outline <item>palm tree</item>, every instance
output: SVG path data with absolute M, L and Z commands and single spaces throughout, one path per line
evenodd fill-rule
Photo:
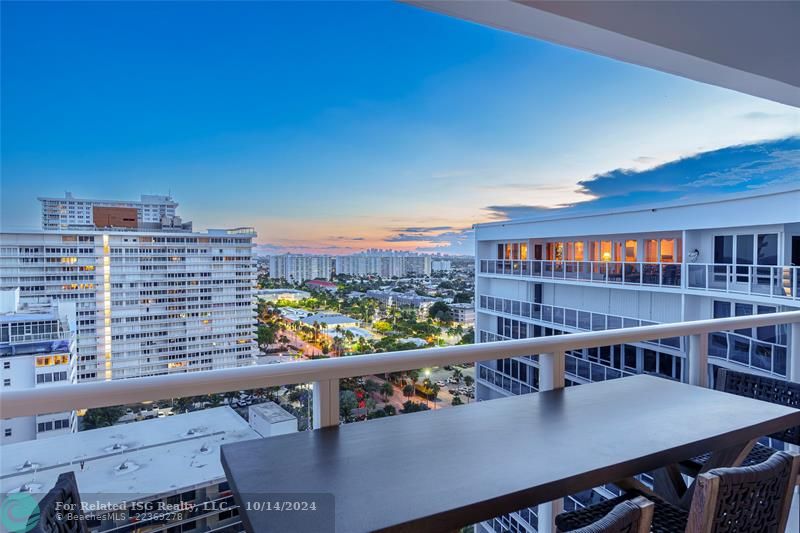
M 393 396 L 394 392 L 394 386 L 388 381 L 384 381 L 380 388 L 380 391 L 382 395 L 385 403 L 389 398 Z
M 410 384 L 406 384 L 403 388 L 403 395 L 410 400 L 411 397 L 413 397 L 415 389 L 414 385 Z
M 470 375 L 466 375 L 465 377 L 464 375 L 464 382 L 467 387 L 471 387 L 474 382 L 474 377 L 473 379 Z M 469 403 L 469 395 L 467 395 L 467 403 Z
M 437 383 L 433 383 L 430 388 L 432 393 L 434 405 L 434 410 L 436 406 L 436 401 L 438 394 L 440 391 L 440 387 Z
M 455 368 L 452 373 L 452 377 L 455 379 L 460 382 L 462 378 L 462 372 L 460 369 L 456 368 Z

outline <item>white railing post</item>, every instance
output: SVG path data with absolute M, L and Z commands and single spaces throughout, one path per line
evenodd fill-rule
M 318 429 L 326 427 L 339 425 L 339 382 L 337 378 L 332 380 L 319 381 L 313 382 L 313 395 L 312 399 L 313 415 L 313 428 Z
M 795 322 L 790 325 L 790 328 L 788 370 L 787 374 L 790 381 L 796 382 L 800 382 L 800 322 Z
M 697 334 L 688 337 L 689 350 L 688 351 L 688 368 L 689 372 L 688 379 L 689 384 L 704 387 L 708 386 L 708 334 Z
M 565 354 L 563 350 L 551 353 L 544 353 L 539 355 L 539 391 L 546 391 L 564 388 L 565 384 Z M 553 533 L 555 530 L 554 518 L 563 510 L 563 499 L 560 499 L 538 505 L 538 512 L 537 529 L 538 533 Z

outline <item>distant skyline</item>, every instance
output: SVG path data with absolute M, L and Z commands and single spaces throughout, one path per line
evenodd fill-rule
M 179 213 L 198 227 L 255 226 L 261 251 L 348 253 L 368 248 L 472 253 L 472 223 L 537 214 L 552 208 L 613 208 L 741 191 L 763 186 L 800 184 L 800 110 L 742 94 L 420 10 L 404 4 L 383 2 L 139 3 L 2 3 L 2 27 L 0 224 L 4 227 L 39 224 L 38 196 L 61 196 L 67 189 L 79 197 L 137 199 L 140 194 L 171 194 L 180 204 Z

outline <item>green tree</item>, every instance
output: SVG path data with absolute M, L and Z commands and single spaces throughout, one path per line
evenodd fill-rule
M 410 384 L 408 384 L 403 387 L 403 395 L 408 398 L 410 399 L 414 395 L 415 389 L 414 385 Z
M 375 382 L 377 381 L 370 379 L 365 380 L 364 390 L 369 393 L 376 392 L 378 392 L 380 388 L 378 382 Z
M 409 401 L 404 402 L 403 407 L 400 412 L 405 414 L 406 413 L 410 413 L 422 411 L 429 410 L 429 407 L 424 404 L 420 403 L 416 403 L 409 400 Z
M 457 396 L 454 396 L 452 400 L 451 405 L 454 406 L 462 405 L 464 403 L 461 399 L 460 396 L 456 395 Z
M 340 415 L 347 421 L 351 421 L 351 411 L 359 406 L 355 392 L 351 390 L 344 390 L 340 392 Z
M 117 406 L 112 407 L 108 407 L 88 409 L 82 419 L 83 429 L 94 429 L 111 426 L 115 424 L 119 418 L 125 414 L 124 408 Z
M 452 322 L 453 317 L 451 308 L 445 302 L 441 301 L 437 301 L 429 307 L 428 315 L 432 318 L 444 323 Z
M 464 377 L 464 382 L 467 387 L 471 387 L 474 382 L 474 378 L 471 377 L 473 376 L 467 375 L 465 376 Z
M 385 380 L 380 387 L 380 391 L 383 397 L 385 403 L 388 399 L 394 395 L 394 388 L 391 382 Z
M 259 324 L 257 328 L 257 342 L 259 346 L 263 349 L 270 344 L 274 344 L 278 328 L 277 324 Z

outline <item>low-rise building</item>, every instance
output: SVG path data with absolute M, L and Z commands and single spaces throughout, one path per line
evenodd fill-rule
M 388 306 L 407 307 L 414 307 L 420 316 L 427 316 L 428 311 L 431 306 L 440 299 L 435 297 L 421 296 L 415 293 L 404 293 L 388 290 L 367 290 L 367 297 L 375 299 Z
M 294 289 L 260 289 L 255 291 L 255 295 L 258 300 L 269 302 L 276 302 L 280 300 L 294 302 L 298 302 L 311 296 L 310 292 Z
M 180 505 L 181 511 L 171 514 L 169 522 L 178 531 L 188 532 L 218 530 L 238 522 L 238 516 L 220 459 L 220 445 L 262 437 L 240 416 L 228 406 L 63 435 L 46 440 L 3 445 L 3 459 L 0 463 L 0 494 L 25 490 L 38 500 L 55 484 L 60 473 L 74 472 L 84 505 L 96 508 L 98 504 L 124 509 L 150 502 L 154 505 Z M 106 520 L 91 520 L 88 525 L 90 530 L 104 531 L 130 525 L 131 516 L 115 512 L 106 514 Z M 136 521 L 137 531 L 166 530 L 165 522 L 151 519 L 163 517 L 163 513 L 153 513 L 152 518 Z
M 263 437 L 267 437 L 293 433 L 298 431 L 298 422 L 296 417 L 274 402 L 265 402 L 249 406 L 248 411 L 248 421 L 251 427 L 257 431 Z
M 338 288 L 337 284 L 328 281 L 320 280 L 307 281 L 306 285 L 309 289 L 314 290 L 325 290 L 331 292 L 335 292 Z
M 471 303 L 456 303 L 448 305 L 451 310 L 454 322 L 472 325 L 475 320 L 475 306 Z

